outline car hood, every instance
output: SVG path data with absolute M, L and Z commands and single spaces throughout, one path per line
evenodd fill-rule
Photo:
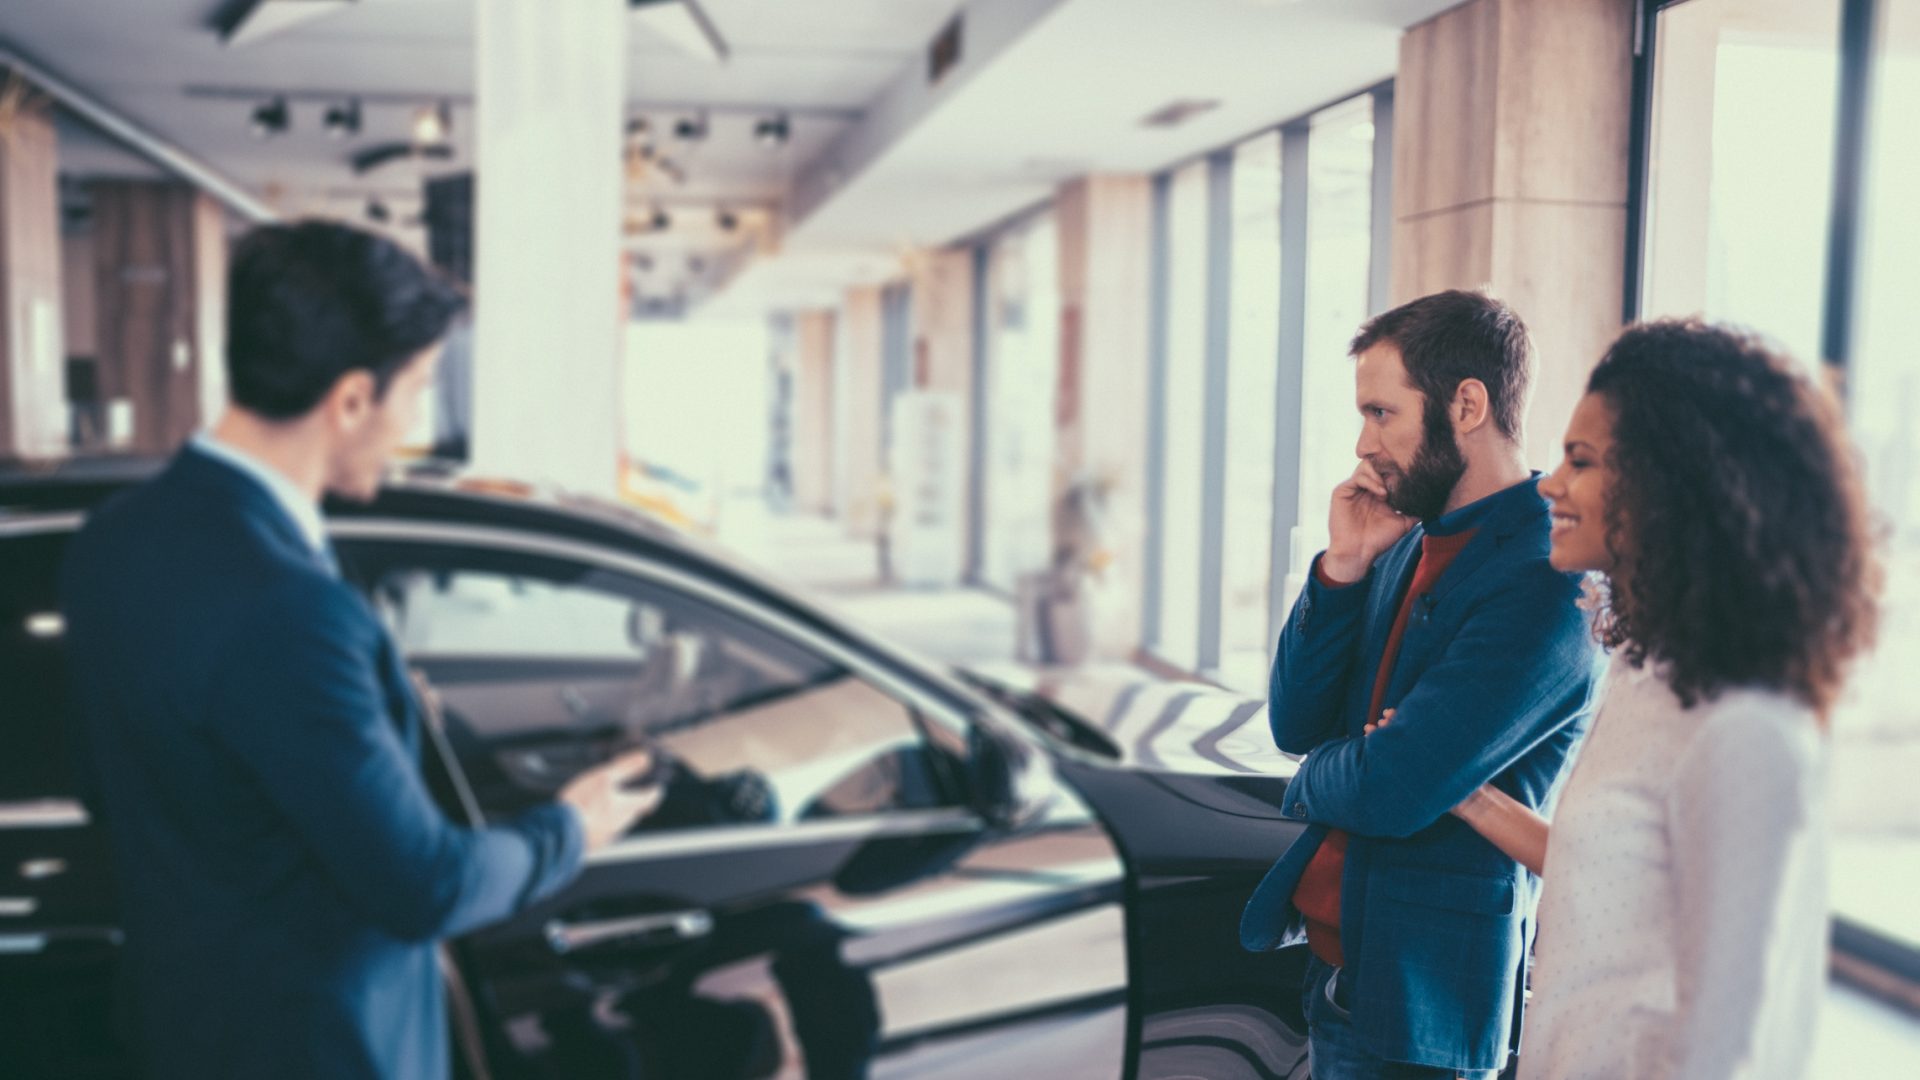
M 969 664 L 968 671 L 1010 688 L 1038 695 L 1105 736 L 1118 749 L 1121 764 L 1163 772 L 1291 777 L 1299 759 L 1282 753 L 1273 745 L 1265 701 L 1203 683 L 1160 680 L 1134 667 L 1116 664 L 1057 669 L 1038 669 L 1012 663 Z

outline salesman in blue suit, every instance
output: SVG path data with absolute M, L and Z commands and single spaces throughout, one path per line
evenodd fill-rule
M 643 754 L 626 756 L 575 779 L 557 802 L 481 830 L 453 824 L 428 797 L 419 768 L 422 718 L 400 655 L 371 610 L 337 573 L 318 507 L 324 494 L 368 500 L 413 419 L 459 296 L 391 242 L 340 225 L 306 223 L 258 229 L 237 245 L 229 285 L 229 410 L 154 479 L 99 510 L 76 540 L 63 574 L 63 599 L 87 771 L 113 844 L 126 928 L 124 966 L 133 1044 L 144 1075 L 172 1078 L 437 1078 L 449 1075 L 446 1020 L 435 943 L 510 914 L 571 880 L 586 850 L 614 839 L 659 801 L 657 787 L 628 788 L 649 766 Z
M 1312 823 L 1258 887 L 1242 918 L 1242 944 L 1259 951 L 1305 940 L 1310 950 L 1305 1002 L 1314 1080 L 1415 1080 L 1493 1077 L 1516 1045 L 1538 880 L 1448 812 L 1489 781 L 1535 809 L 1549 804 L 1582 731 L 1595 650 L 1574 579 L 1548 565 L 1549 512 L 1522 454 L 1521 433 L 1533 362 L 1526 328 L 1507 307 L 1481 294 L 1455 291 L 1418 299 L 1368 322 L 1352 344 L 1362 425 L 1356 471 L 1332 495 L 1330 538 L 1281 635 L 1270 683 L 1270 721 L 1279 748 L 1305 757 L 1286 794 L 1285 813 Z

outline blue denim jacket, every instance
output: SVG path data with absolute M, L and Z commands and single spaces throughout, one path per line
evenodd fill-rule
M 1279 641 L 1270 687 L 1270 722 L 1279 749 L 1306 756 L 1286 793 L 1285 813 L 1312 824 L 1260 883 L 1242 915 L 1241 943 L 1256 952 L 1304 941 L 1304 926 L 1292 899 L 1298 880 L 1331 827 L 1351 834 L 1342 881 L 1342 944 L 1353 993 L 1355 1029 L 1368 1050 L 1381 1058 L 1465 1071 L 1501 1069 L 1518 1040 L 1520 1002 L 1539 881 L 1448 811 L 1488 781 L 1533 808 L 1549 807 L 1585 727 L 1597 655 L 1576 577 L 1553 570 L 1547 561 L 1549 516 L 1534 477 L 1431 523 L 1437 533 L 1475 527 L 1477 532 L 1409 617 L 1382 707 L 1397 709 L 1393 724 L 1368 737 L 1362 734 L 1386 641 L 1419 558 L 1424 528 L 1417 527 L 1378 559 L 1363 582 L 1340 589 L 1310 580 L 1296 604 Z

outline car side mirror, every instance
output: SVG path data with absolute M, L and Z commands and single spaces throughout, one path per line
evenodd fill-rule
M 1044 817 L 1058 797 L 1057 781 L 1047 757 L 1039 749 L 977 717 L 969 727 L 966 773 L 975 808 L 992 827 L 1010 830 L 1022 828 Z

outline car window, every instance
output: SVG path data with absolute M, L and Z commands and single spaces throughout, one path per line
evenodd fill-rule
M 667 799 L 643 827 L 654 829 L 777 823 L 950 805 L 955 788 L 945 753 L 927 742 L 924 720 L 913 708 L 818 651 L 687 591 L 581 562 L 476 546 L 364 541 L 341 544 L 343 559 L 413 666 L 428 677 L 442 702 L 445 732 L 485 814 L 509 815 L 551 797 L 572 775 L 628 746 L 649 746 L 671 761 Z

